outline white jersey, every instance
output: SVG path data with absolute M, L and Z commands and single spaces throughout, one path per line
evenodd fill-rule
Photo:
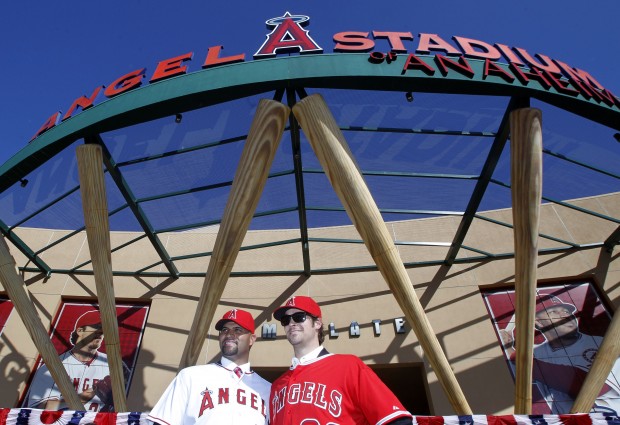
M 109 368 L 107 356 L 105 353 L 98 352 L 93 359 L 87 362 L 82 362 L 72 355 L 71 351 L 67 351 L 59 356 L 75 389 L 78 394 L 91 389 L 100 380 L 109 375 Z M 43 408 L 46 402 L 52 400 L 61 400 L 62 396 L 46 365 L 43 364 L 36 372 L 29 390 L 26 406 L 36 408 Z M 84 404 L 86 410 L 99 411 L 103 406 L 103 402 L 96 396 Z M 58 409 L 60 410 L 68 408 L 63 399 Z
M 237 375 L 233 370 L 238 366 L 233 363 L 222 359 L 226 367 L 219 363 L 195 366 L 186 368 L 180 371 L 151 411 L 147 418 L 151 421 L 164 425 L 226 424 L 233 425 L 263 425 L 267 423 L 268 413 L 268 403 L 271 385 L 270 383 L 249 369 L 249 364 L 240 366 L 244 372 Z
M 569 413 L 575 398 L 585 378 L 585 374 L 589 371 L 602 341 L 602 337 L 580 334 L 579 338 L 574 344 L 555 350 L 546 342 L 534 348 L 534 378 L 553 414 L 560 414 Z M 620 358 L 615 363 L 595 404 L 593 411 L 608 412 L 612 409 L 616 415 L 620 413 Z M 536 378 L 542 375 L 544 382 Z

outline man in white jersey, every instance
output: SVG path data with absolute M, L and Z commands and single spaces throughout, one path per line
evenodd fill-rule
M 99 411 L 113 411 L 113 400 L 110 382 L 108 360 L 106 354 L 99 351 L 104 339 L 99 311 L 91 310 L 81 315 L 77 320 L 70 338 L 73 348 L 61 354 L 60 358 L 86 410 Z M 26 406 L 49 410 L 66 410 L 67 406 L 47 367 L 43 364 L 36 372 L 29 390 Z M 129 369 L 123 364 L 126 380 L 129 375 Z
M 256 340 L 254 319 L 250 313 L 240 309 L 229 310 L 216 324 L 215 328 L 219 333 L 219 343 L 222 356 L 220 362 L 203 365 L 188 367 L 180 371 L 151 411 L 147 418 L 154 423 L 164 425 L 225 424 L 236 425 L 266 425 L 268 416 L 268 403 L 271 384 L 250 369 L 249 356 L 250 350 Z
M 546 341 L 534 347 L 534 362 L 533 379 L 545 400 L 552 414 L 562 414 L 569 413 L 602 342 L 603 337 L 588 335 L 579 331 L 578 320 L 575 315 L 576 307 L 572 304 L 563 301 L 555 295 L 540 293 L 537 299 L 535 327 L 544 335 Z M 592 408 L 592 412 L 610 413 L 616 415 L 620 414 L 620 361 L 616 360 L 614 366 Z M 506 339 L 504 334 L 504 343 L 512 344 L 512 338 Z

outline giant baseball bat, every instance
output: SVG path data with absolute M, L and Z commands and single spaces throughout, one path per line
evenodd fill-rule
M 120 346 L 113 281 L 111 258 L 111 250 L 107 203 L 103 167 L 103 159 L 101 147 L 94 144 L 80 145 L 76 151 L 84 217 L 95 282 L 105 341 L 114 402 L 114 408 L 116 412 L 126 412 L 127 408 L 122 360 Z
M 595 357 L 593 365 L 588 373 L 584 382 L 572 407 L 570 413 L 589 413 L 606 380 L 611 372 L 616 360 L 620 357 L 620 314 L 617 310 L 613 317 L 610 325 L 606 332 L 602 343 Z
M 36 347 L 69 408 L 73 410 L 85 410 L 67 372 L 59 358 L 58 354 L 51 341 L 32 302 L 29 297 L 23 280 L 16 271 L 16 265 L 4 238 L 0 236 L 0 279 Z
M 196 364 L 218 304 L 266 182 L 268 173 L 290 112 L 289 107 L 273 100 L 261 100 L 256 111 L 240 161 L 238 165 L 220 227 L 217 236 L 191 329 L 183 353 L 179 369 Z
M 329 180 L 370 253 L 417 336 L 454 410 L 460 415 L 468 415 L 472 414 L 469 406 L 425 313 L 379 211 L 351 153 L 344 137 L 322 97 L 316 93 L 303 99 L 293 107 L 293 112 L 310 142 L 315 153 L 326 173 Z
M 535 315 L 539 218 L 542 189 L 542 147 L 541 110 L 523 107 L 510 113 L 510 125 L 512 200 L 512 208 L 514 227 L 515 263 L 516 325 L 517 330 L 516 341 L 516 355 L 515 414 L 532 414 L 532 384 L 533 350 L 535 327 Z

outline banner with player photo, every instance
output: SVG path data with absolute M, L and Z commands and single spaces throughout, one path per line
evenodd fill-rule
M 569 412 L 587 374 L 590 369 L 611 319 L 592 282 L 581 281 L 551 286 L 541 286 L 537 289 L 536 308 L 533 379 L 533 414 L 565 414 Z M 494 290 L 483 292 L 483 296 L 499 340 L 514 378 L 515 374 L 515 290 Z M 620 414 L 620 359 L 618 359 L 591 411 L 616 415 Z
M 6 324 L 13 309 L 13 304 L 8 298 L 4 296 L 0 296 L 0 335 L 2 335 Z
M 51 339 L 67 372 L 87 411 L 100 412 L 113 412 L 113 403 L 108 362 L 105 346 L 105 337 L 97 304 L 80 302 L 63 302 L 52 324 Z M 120 347 L 127 391 L 136 365 L 137 356 L 148 314 L 149 306 L 140 304 L 136 305 L 116 305 L 118 322 Z M 39 357 L 22 396 L 21 407 L 51 410 L 67 409 L 67 407 L 47 368 Z

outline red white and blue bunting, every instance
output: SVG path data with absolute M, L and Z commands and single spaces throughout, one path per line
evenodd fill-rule
M 413 423 L 419 425 L 620 425 L 620 417 L 612 415 L 599 413 L 593 413 L 591 414 L 544 415 L 496 415 L 446 416 L 414 416 Z
M 43 424 L 47 425 L 51 424 L 66 425 L 146 425 L 151 423 L 146 420 L 147 413 L 134 412 L 114 413 L 102 413 L 79 411 L 49 411 L 37 409 L 0 409 L 0 425 L 39 425 Z
M 152 425 L 146 418 L 147 413 L 135 412 L 113 413 L 103 413 L 76 411 L 48 411 L 36 409 L 0 409 L 0 425 L 49 425 L 53 424 L 64 425 Z M 414 425 L 620 425 L 620 417 L 598 413 L 591 414 L 551 415 L 497 415 L 447 416 L 415 416 L 413 420 Z

